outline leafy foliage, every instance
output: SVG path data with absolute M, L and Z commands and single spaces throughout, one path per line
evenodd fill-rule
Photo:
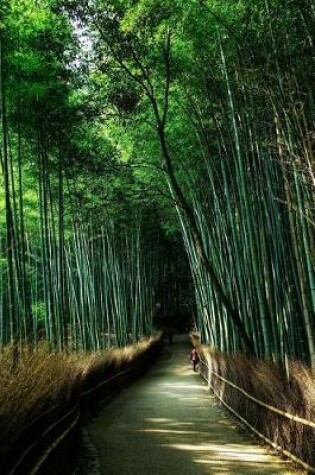
M 185 245 L 187 255 L 175 258 L 170 268 L 163 260 L 161 271 L 168 275 L 175 261 L 181 274 L 189 259 L 190 275 L 178 285 L 182 288 L 193 282 L 196 306 L 195 319 L 204 339 L 224 351 L 247 350 L 263 357 L 284 360 L 289 356 L 315 364 L 314 332 L 311 324 L 315 308 L 314 277 L 314 94 L 312 85 L 314 69 L 314 10 L 311 1 L 249 0 L 222 2 L 211 0 L 164 1 L 158 0 L 42 0 L 7 0 L 1 4 L 2 41 L 5 72 L 3 79 L 8 130 L 3 126 L 2 143 L 8 135 L 10 181 L 6 184 L 5 207 L 12 211 L 14 229 L 5 247 L 15 249 L 13 274 L 18 275 L 27 254 L 26 235 L 31 229 L 41 270 L 32 273 L 30 288 L 38 281 L 43 285 L 39 302 L 33 302 L 34 308 L 40 308 L 46 297 L 45 314 L 65 337 L 70 318 L 66 303 L 70 284 L 75 282 L 72 291 L 81 285 L 69 271 L 68 261 L 83 264 L 75 272 L 93 276 L 100 270 L 92 262 L 99 252 L 88 244 L 114 223 L 115 232 L 107 242 L 108 250 L 119 247 L 115 266 L 123 272 L 126 252 L 137 256 L 140 241 L 145 257 L 153 262 L 167 241 L 170 248 Z M 85 296 L 91 303 L 96 297 L 93 285 Z M 60 301 L 52 298 L 55 282 L 61 293 Z M 20 303 L 31 291 L 26 289 L 15 297 Z M 1 218 L 2 229 L 8 228 L 8 218 Z M 4 291 L 3 308 L 9 294 Z M 39 220 L 38 232 L 34 221 L 36 216 Z M 125 240 L 131 248 L 118 244 Z M 135 239 L 140 228 L 141 240 Z M 126 288 L 123 278 L 119 285 Z M 74 254 L 69 257 L 69 245 Z M 163 285 L 155 282 L 157 290 Z

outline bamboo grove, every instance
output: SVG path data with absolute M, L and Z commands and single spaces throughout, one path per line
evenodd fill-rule
M 189 184 L 194 209 L 203 244 L 228 297 L 234 308 L 238 308 L 247 334 L 251 337 L 256 356 L 281 361 L 300 359 L 315 366 L 314 339 L 314 288 L 314 207 L 315 203 L 314 174 L 314 93 L 310 79 L 314 66 L 311 56 L 314 52 L 311 31 L 315 18 L 313 9 L 305 7 L 294 9 L 293 3 L 287 7 L 292 17 L 286 27 L 293 29 L 282 39 L 276 22 L 271 22 L 266 28 L 262 47 L 267 61 L 275 67 L 273 71 L 265 71 L 265 65 L 258 66 L 250 45 L 242 45 L 246 50 L 246 58 L 228 59 L 223 39 L 218 39 L 218 66 L 221 78 L 219 91 L 210 91 L 210 99 L 217 93 L 216 110 L 210 105 L 215 141 L 209 132 L 198 109 L 192 111 L 204 164 L 204 176 L 198 188 Z M 242 348 L 238 332 L 204 268 L 199 264 L 188 221 L 179 208 L 183 232 L 195 282 L 199 324 L 206 341 L 226 352 L 235 352 Z M 303 23 L 300 40 L 304 46 L 303 60 L 292 52 L 295 30 L 294 20 Z M 265 15 L 269 13 L 267 1 Z
M 95 43 L 97 72 L 94 79 L 113 108 L 128 121 L 128 115 L 138 120 L 138 129 L 133 135 L 135 141 L 141 143 L 137 157 L 159 154 L 168 185 L 178 212 L 194 283 L 198 325 L 204 340 L 226 352 L 245 350 L 260 357 L 286 362 L 289 357 L 314 364 L 314 96 L 312 85 L 314 47 L 313 43 L 314 11 L 311 2 L 233 2 L 224 8 L 215 2 L 119 2 L 111 1 L 105 5 L 101 2 L 82 4 L 76 10 L 77 16 L 90 30 Z M 148 137 L 155 145 L 147 146 Z
M 57 6 L 43 1 L 35 12 L 33 2 L 13 2 L 2 7 L 0 47 L 1 143 L 1 160 L 3 195 L 0 234 L 1 243 L 0 252 L 1 271 L 0 276 L 0 344 L 27 345 L 35 345 L 46 340 L 52 350 L 81 350 L 98 351 L 113 345 L 124 346 L 151 334 L 156 305 L 158 278 L 165 270 L 163 257 L 160 252 L 158 232 L 154 248 L 145 241 L 140 210 L 135 211 L 128 227 L 117 222 L 103 206 L 94 220 L 90 212 L 84 214 L 79 204 L 83 197 L 77 189 L 81 186 L 88 190 L 92 180 L 90 176 L 78 178 L 69 165 L 75 154 L 81 154 L 68 135 L 79 125 L 72 116 L 79 115 L 78 109 L 69 105 L 70 87 L 58 78 L 61 74 L 69 81 L 71 73 L 62 60 L 67 45 L 60 45 L 60 41 L 67 39 L 69 47 L 74 47 L 67 18 L 51 7 Z M 46 43 L 57 50 L 48 51 Z M 60 27 L 60 31 L 55 31 L 56 22 Z M 27 31 L 30 22 L 33 30 Z
M 213 0 L 202 1 L 42 0 L 34 10 L 32 0 L 7 0 L 1 11 L 1 157 L 5 217 L 1 221 L 1 342 L 47 338 L 52 347 L 98 349 L 111 344 L 112 337 L 120 346 L 151 331 L 161 294 L 170 313 L 177 313 L 192 284 L 194 298 L 186 302 L 204 341 L 226 353 L 242 351 L 284 363 L 295 358 L 315 367 L 315 271 L 314 86 L 314 47 L 315 13 L 312 1 L 256 0 L 232 1 L 227 6 Z M 166 248 L 177 249 L 177 258 L 173 260 Z M 183 242 L 187 256 L 178 257 Z M 180 272 L 186 276 L 179 285 Z M 26 212 L 28 202 L 33 213 Z

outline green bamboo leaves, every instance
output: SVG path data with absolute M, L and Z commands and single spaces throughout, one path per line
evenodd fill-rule
M 249 85 L 236 66 L 228 63 L 221 47 L 221 71 L 225 92 L 221 97 L 221 110 L 224 121 L 215 121 L 216 145 L 207 143 L 201 127 L 197 127 L 207 172 L 199 182 L 204 184 L 198 192 L 194 186 L 190 188 L 198 225 L 203 242 L 227 295 L 239 310 L 246 328 L 253 340 L 256 354 L 262 358 L 278 360 L 284 363 L 289 359 L 300 359 L 314 366 L 314 231 L 313 227 L 315 191 L 311 184 L 312 171 L 310 143 L 305 144 L 307 133 L 306 125 L 314 116 L 306 117 L 305 113 L 297 115 L 288 92 L 286 109 L 284 109 L 280 89 L 273 90 L 263 112 L 264 126 L 257 121 L 257 117 L 261 117 L 262 111 L 258 99 L 249 95 Z M 204 274 L 196 255 L 188 224 L 179 210 L 184 239 L 195 281 L 196 297 L 199 315 L 198 320 L 203 338 L 213 346 L 232 353 L 241 349 L 238 333 L 229 320 L 220 303 L 210 279 Z M 302 159 L 307 163 L 307 167 L 301 168 Z M 304 104 L 305 110 L 310 105 Z
M 144 334 L 151 334 L 155 307 L 154 294 L 158 262 L 157 256 L 146 252 L 140 224 L 123 231 L 109 219 L 102 216 L 103 226 L 82 220 L 82 210 L 74 206 L 74 185 L 69 163 L 80 147 L 75 147 L 71 133 L 76 111 L 70 107 L 70 64 L 64 64 L 66 54 L 75 46 L 70 40 L 70 24 L 65 12 L 57 9 L 55 2 L 41 2 L 8 0 L 5 20 L 6 28 L 0 30 L 0 104 L 1 184 L 4 192 L 1 198 L 0 263 L 0 346 L 11 343 L 16 346 L 47 341 L 52 350 L 98 350 L 113 345 L 121 346 L 140 340 Z M 31 211 L 26 204 L 26 197 L 32 187 Z M 28 179 L 33 183 L 26 186 Z M 1 3 L 0 14 L 4 11 Z
M 37 52 L 25 71 L 18 62 L 19 55 L 5 53 L 13 75 L 22 68 L 18 81 L 6 76 L 1 67 L 1 159 L 6 217 L 1 219 L 0 332 L 2 342 L 47 338 L 51 347 L 96 350 L 116 344 L 122 346 L 151 331 L 157 301 L 166 303 L 170 314 L 178 312 L 181 289 L 176 278 L 177 269 L 172 257 L 163 255 L 158 239 L 160 228 L 180 230 L 189 261 L 197 311 L 196 322 L 204 340 L 225 352 L 245 351 L 262 358 L 278 360 L 300 359 L 315 366 L 314 318 L 315 312 L 315 238 L 314 93 L 313 89 L 315 12 L 310 2 L 244 2 L 223 7 L 220 2 L 189 2 L 184 13 L 181 2 L 168 2 L 165 8 L 159 0 L 134 4 L 122 1 L 64 2 L 72 20 L 86 34 L 93 59 L 92 73 L 77 72 L 71 98 L 69 81 L 61 81 L 75 67 L 71 61 L 63 69 L 63 42 L 69 32 L 64 11 L 59 19 L 65 30 L 61 38 L 47 26 L 50 2 L 46 0 L 45 17 L 34 26 L 34 39 L 27 29 L 27 39 L 11 26 L 17 51 L 22 41 L 30 58 L 29 45 L 36 44 Z M 25 168 L 23 146 L 35 170 L 36 215 L 40 218 L 36 234 L 26 221 L 24 183 L 28 173 Z M 45 29 L 44 39 L 57 50 L 47 79 L 40 68 L 48 52 L 39 49 L 40 29 Z M 152 221 L 133 226 L 129 214 L 139 220 L 137 193 Z M 11 93 L 25 87 L 31 82 L 27 95 Z M 180 226 L 174 222 L 172 206 L 177 207 Z M 77 117 L 68 103 L 78 103 Z M 7 80 L 16 85 L 8 95 Z M 178 245 L 178 235 L 174 232 L 173 245 Z M 36 71 L 33 83 L 27 74 Z M 36 67 L 36 54 L 43 54 Z M 58 88 L 50 88 L 55 77 Z M 77 62 L 85 64 L 84 53 Z M 169 193 L 168 210 L 163 209 Z M 155 231 L 149 236 L 150 222 Z

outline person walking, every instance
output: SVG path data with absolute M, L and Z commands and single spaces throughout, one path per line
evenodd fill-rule
M 196 371 L 197 366 L 200 360 L 199 355 L 197 351 L 195 346 L 193 346 L 193 347 L 190 354 L 190 360 L 193 364 L 193 370 Z

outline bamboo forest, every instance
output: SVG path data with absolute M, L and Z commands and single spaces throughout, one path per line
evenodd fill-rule
M 121 368 L 156 351 L 166 334 L 194 334 L 198 351 L 213 354 L 213 360 L 233 367 L 235 361 L 274 369 L 274 384 L 281 380 L 278 395 L 302 385 L 305 404 L 299 413 L 298 398 L 287 406 L 258 392 L 255 398 L 311 421 L 315 414 L 315 46 L 315 3 L 308 0 L 0 0 L 0 364 L 0 455 L 6 460 L 15 454 L 26 426 L 49 407 L 80 392 L 77 386 L 95 382 L 103 364 Z M 305 470 L 315 466 L 315 435 L 313 422 L 306 440 L 288 448 L 307 464 Z M 16 472 L 7 461 L 0 473 L 32 474 L 25 456 Z

